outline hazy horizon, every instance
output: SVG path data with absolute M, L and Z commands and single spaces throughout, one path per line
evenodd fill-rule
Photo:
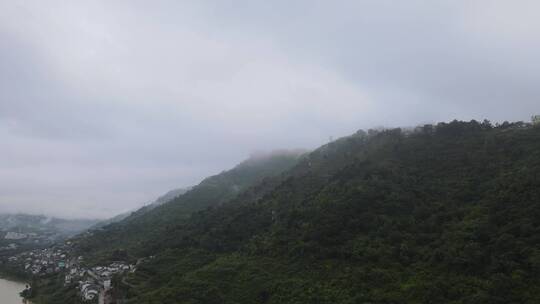
M 254 152 L 282 149 L 313 149 L 333 138 L 349 135 L 359 130 L 380 127 L 404 127 L 453 120 L 529 121 L 532 114 L 540 114 L 539 86 L 540 20 L 536 16 L 540 3 L 528 0 L 517 3 L 504 1 L 331 1 L 239 1 L 232 5 L 217 1 L 76 1 L 0 1 L 0 135 L 3 156 L 0 160 L 0 213 L 27 213 L 72 218 L 107 218 L 150 202 L 171 189 L 195 185 L 206 177 L 231 168 Z

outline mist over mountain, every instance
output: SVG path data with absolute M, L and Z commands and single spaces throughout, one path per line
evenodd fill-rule
M 23 1 L 0 0 L 0 304 L 7 294 L 34 304 L 520 304 L 540 304 L 540 17 L 540 1 L 470 0 L 425 1 L 351 0 L 324 1 L 286 0 Z M 12 281 L 27 282 L 25 290 L 16 290 Z
M 74 235 L 84 231 L 100 221 L 96 219 L 93 220 L 89 219 L 65 219 L 40 215 L 16 214 L 0 214 L 0 230 L 6 232 L 15 232 L 23 234 L 32 233 L 50 233 L 65 237 Z
M 107 218 L 115 214 L 135 209 L 170 189 L 199 183 L 202 179 L 240 162 L 250 151 L 297 147 L 313 149 L 335 138 L 377 126 L 398 127 L 452 120 L 489 119 L 494 122 L 526 120 L 538 112 L 540 67 L 538 63 L 540 22 L 534 12 L 540 10 L 540 3 L 533 0 L 513 1 L 374 1 L 341 0 L 337 1 L 240 1 L 235 6 L 208 0 L 187 1 L 115 2 L 104 1 L 77 2 L 53 0 L 45 2 L 0 1 L 0 135 L 3 153 L 0 165 L 0 212 L 45 214 L 60 217 Z
M 269 189 L 279 181 L 281 174 L 295 165 L 307 151 L 304 150 L 281 150 L 268 153 L 257 153 L 231 169 L 207 178 L 183 194 L 161 205 L 140 208 L 122 220 L 82 236 L 76 241 L 85 255 L 96 259 L 100 259 L 119 249 L 145 250 L 144 246 L 139 245 L 144 242 L 151 243 L 154 238 L 166 233 L 166 229 L 190 217 L 193 213 L 222 205 L 240 194 L 245 195 L 250 194 L 249 188 L 258 184 L 258 191 L 253 194 L 258 195 L 265 189 Z
M 171 190 L 166 193 L 158 198 L 153 202 L 148 206 L 156 207 L 163 204 L 168 202 L 185 193 L 190 190 L 191 190 L 192 187 L 188 187 L 186 188 L 180 188 Z

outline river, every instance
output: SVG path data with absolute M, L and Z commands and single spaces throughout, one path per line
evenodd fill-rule
M 19 294 L 25 287 L 24 283 L 15 282 L 0 278 L 0 304 L 19 304 L 23 303 L 23 301 Z

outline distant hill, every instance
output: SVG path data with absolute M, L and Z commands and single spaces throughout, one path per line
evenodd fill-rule
M 87 229 L 99 221 L 98 220 L 78 219 L 64 219 L 52 217 L 48 217 L 43 215 L 13 214 L 0 214 L 0 230 L 5 233 L 9 232 L 13 232 L 25 234 L 31 233 L 44 234 L 54 237 L 65 237 L 72 236 Z

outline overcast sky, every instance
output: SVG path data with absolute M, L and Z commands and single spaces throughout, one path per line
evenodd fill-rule
M 360 128 L 406 126 L 453 119 L 528 120 L 533 113 L 540 113 L 540 1 L 475 0 L 453 1 L 360 1 L 262 1 L 30 1 L 0 0 L 0 212 L 25 212 L 74 217 L 105 217 L 140 206 L 172 188 L 196 184 L 204 177 L 231 167 L 254 151 L 284 148 L 314 148 L 333 137 L 348 135 Z

